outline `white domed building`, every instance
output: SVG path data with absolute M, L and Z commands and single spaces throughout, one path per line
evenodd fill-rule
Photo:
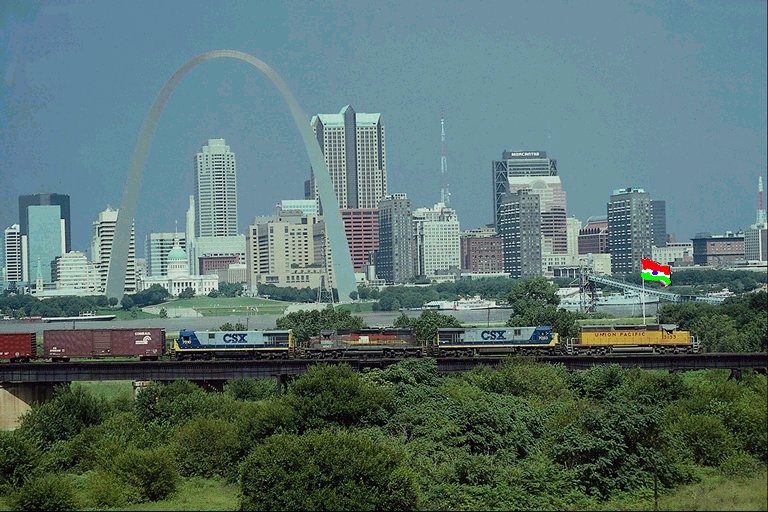
M 160 285 L 167 290 L 168 290 L 171 296 L 177 296 L 183 292 L 186 288 L 192 288 L 196 295 L 206 295 L 213 290 L 218 290 L 218 277 L 216 274 L 208 275 L 189 275 L 189 266 L 185 250 L 177 242 L 169 252 L 167 258 L 167 275 L 155 277 L 143 277 L 139 282 L 139 292 L 147 289 L 156 284 Z

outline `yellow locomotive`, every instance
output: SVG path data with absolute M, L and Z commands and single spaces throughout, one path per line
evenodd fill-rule
M 677 325 L 671 324 L 653 324 L 649 325 L 582 326 L 577 337 L 566 340 L 565 350 L 568 355 L 581 355 L 636 352 L 637 353 L 697 353 L 699 349 L 699 342 L 689 331 L 679 330 Z

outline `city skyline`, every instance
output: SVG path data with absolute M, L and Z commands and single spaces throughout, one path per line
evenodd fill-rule
M 569 4 L 485 3 L 479 7 L 445 4 L 442 14 L 430 19 L 433 10 L 415 5 L 411 23 L 395 23 L 408 4 L 392 4 L 391 12 L 371 11 L 373 4 L 329 4 L 328 10 L 302 2 L 266 7 L 262 17 L 247 5 L 229 4 L 199 20 L 194 19 L 195 3 L 166 3 L 147 21 L 140 7 L 117 4 L 26 4 L 9 2 L 0 7 L 5 28 L 0 58 L 5 86 L 0 93 L 0 110 L 9 124 L 0 137 L 2 160 L 0 218 L 4 229 L 18 222 L 17 196 L 50 192 L 71 195 L 72 250 L 88 248 L 90 222 L 108 205 L 117 207 L 141 121 L 169 71 L 201 51 L 229 47 L 249 51 L 269 62 L 291 85 L 308 116 L 352 104 L 359 111 L 380 113 L 387 123 L 388 193 L 406 192 L 415 207 L 429 207 L 440 199 L 440 109 L 444 104 L 451 201 L 464 230 L 494 222 L 489 165 L 504 150 L 543 150 L 557 160 L 563 188 L 568 194 L 568 215 L 582 219 L 601 214 L 612 189 L 637 186 L 666 201 L 668 231 L 684 241 L 701 231 L 720 232 L 747 228 L 754 221 L 756 176 L 766 173 L 765 3 L 753 2 L 730 4 Z M 192 74 L 170 103 L 150 153 L 136 221 L 139 242 L 150 232 L 170 231 L 183 216 L 195 181 L 187 160 L 209 138 L 224 138 L 238 156 L 239 232 L 256 215 L 268 214 L 279 199 L 300 199 L 309 167 L 288 114 L 267 82 L 232 63 L 219 63 Z M 162 29 L 180 5 L 193 31 L 197 23 L 228 20 L 232 29 L 183 44 Z M 493 24 L 512 24 L 501 40 L 489 37 Z M 114 62 L 102 58 L 109 41 L 121 57 Z M 140 22 L 147 22 L 145 38 L 129 37 Z M 532 23 L 554 8 L 557 15 L 548 23 Z M 108 24 L 116 8 L 126 27 Z M 252 22 L 265 30 L 253 36 Z

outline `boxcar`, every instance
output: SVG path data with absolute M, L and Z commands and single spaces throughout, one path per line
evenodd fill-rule
M 0 360 L 8 359 L 12 362 L 28 362 L 36 357 L 36 334 L 34 333 L 0 333 Z
M 433 351 L 442 356 L 470 356 L 486 354 L 555 354 L 559 349 L 559 337 L 550 326 L 526 326 L 522 327 L 495 327 L 466 329 L 462 328 L 438 328 L 437 341 Z
M 347 357 L 382 357 L 419 356 L 424 354 L 424 348 L 419 342 L 412 329 L 404 328 L 364 328 L 356 330 L 322 330 L 319 336 L 311 338 L 302 351 L 304 355 L 314 358 Z
M 177 360 L 190 359 L 235 358 L 280 358 L 293 353 L 295 349 L 293 330 L 217 331 L 203 331 L 181 330 L 178 339 L 174 340 L 173 349 Z
M 134 356 L 144 360 L 150 359 L 156 360 L 165 353 L 165 330 L 158 328 L 145 328 L 143 329 L 83 329 L 61 330 L 47 330 L 43 332 L 43 338 L 44 356 L 55 361 L 67 361 L 71 358 L 97 358 Z
M 688 331 L 678 330 L 677 325 L 669 324 L 652 324 L 648 325 L 585 326 L 581 327 L 578 337 L 574 340 L 570 340 L 566 347 L 568 354 L 601 354 L 621 352 L 694 353 L 699 352 L 699 344 L 695 337 Z

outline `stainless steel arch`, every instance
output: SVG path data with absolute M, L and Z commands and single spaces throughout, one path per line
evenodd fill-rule
M 308 120 L 285 82 L 274 70 L 261 60 L 249 54 L 234 50 L 214 50 L 200 55 L 185 63 L 168 81 L 160 92 L 143 124 L 132 158 L 118 213 L 107 278 L 106 295 L 120 299 L 123 297 L 132 222 L 135 216 L 138 194 L 147 155 L 159 116 L 175 87 L 189 71 L 204 61 L 220 58 L 232 58 L 250 64 L 264 73 L 281 93 L 289 108 L 296 126 L 300 133 L 311 163 L 321 200 L 330 243 L 335 281 L 340 301 L 348 301 L 351 293 L 357 291 L 351 259 L 337 200 L 323 154 L 312 131 Z

